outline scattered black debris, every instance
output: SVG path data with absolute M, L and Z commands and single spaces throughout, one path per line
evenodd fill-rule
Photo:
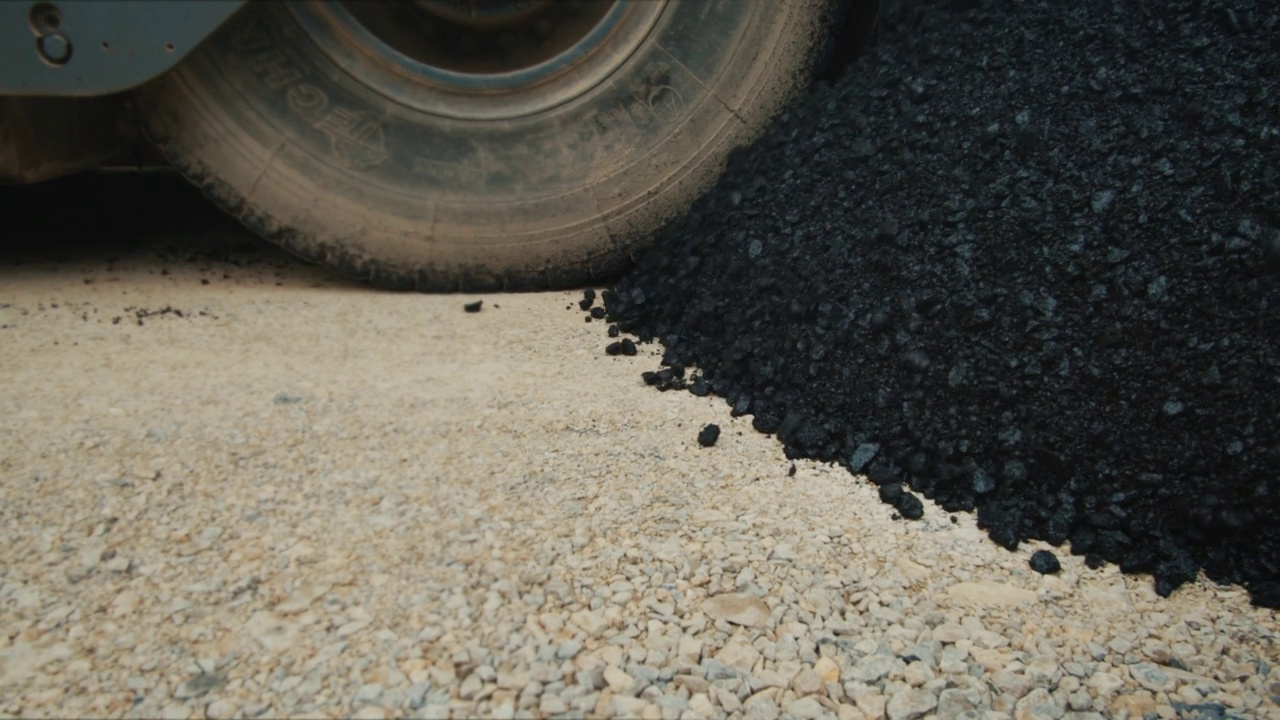
M 642 373 L 642 378 L 646 384 L 655 387 L 661 391 L 687 389 L 687 384 L 684 379 L 684 368 L 664 368 L 658 371 Z
M 789 469 L 788 473 L 788 477 L 794 477 L 797 472 L 797 467 L 795 463 L 791 463 Z
M 822 85 L 782 116 L 754 147 L 734 154 L 722 182 L 658 238 L 631 273 L 602 295 L 611 323 L 643 341 L 661 340 L 664 368 L 644 376 L 657 389 L 682 389 L 684 367 L 698 366 L 703 382 L 762 433 L 776 434 L 787 455 L 845 464 L 883 486 L 902 482 L 950 512 L 977 509 L 979 525 L 1006 548 L 1035 537 L 1131 573 L 1151 573 L 1162 596 L 1204 570 L 1214 581 L 1244 584 L 1258 603 L 1277 604 L 1271 589 L 1280 578 L 1280 391 L 1280 291 L 1280 95 L 1274 46 L 1280 7 L 1258 0 L 1233 2 L 1236 27 L 1193 2 L 1168 5 L 1098 0 L 1005 3 L 905 0 L 886 4 L 880 41 L 834 86 Z
M 483 300 L 478 300 L 471 303 L 464 304 L 464 310 L 469 313 L 477 313 L 481 311 Z
M 602 307 L 594 307 L 590 309 L 590 317 L 596 319 L 603 319 L 606 315 L 606 310 Z
M 720 435 L 720 429 L 718 425 L 714 424 L 708 424 L 700 431 L 697 437 L 698 443 L 704 447 L 710 447 L 715 445 Z
M 1061 566 L 1059 561 L 1054 553 L 1044 550 L 1034 552 L 1029 562 L 1031 568 L 1038 573 L 1043 574 L 1055 574 L 1059 572 Z
M 637 347 L 634 342 L 628 338 L 608 344 L 606 348 L 606 354 L 613 356 L 621 355 L 628 356 L 635 356 L 637 353 Z
M 596 299 L 596 293 L 594 289 L 588 288 L 583 291 L 584 298 L 579 303 L 579 307 L 584 311 L 588 311 L 592 306 Z
M 141 309 L 127 308 L 126 311 L 132 311 L 141 325 L 143 319 L 171 314 L 179 318 L 184 317 L 184 313 L 179 309 L 175 309 L 169 305 L 159 309 L 149 309 L 143 308 Z

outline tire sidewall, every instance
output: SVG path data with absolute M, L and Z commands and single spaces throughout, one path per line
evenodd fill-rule
M 413 276 L 415 284 L 452 286 L 460 275 L 503 285 L 554 285 L 559 267 L 600 277 L 619 268 L 632 244 L 684 209 L 721 172 L 728 150 L 752 138 L 803 82 L 826 3 L 790 2 L 672 2 L 648 36 L 608 80 L 563 105 L 521 118 L 479 122 L 440 117 L 379 94 L 312 43 L 287 7 L 273 3 L 246 8 L 176 70 L 140 93 L 151 131 L 183 170 L 202 182 L 213 197 L 261 233 L 300 253 L 369 277 L 374 266 L 389 276 Z

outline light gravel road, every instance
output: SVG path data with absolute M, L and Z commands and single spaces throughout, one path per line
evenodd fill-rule
M 869 483 L 835 467 L 786 461 L 774 440 L 757 434 L 719 400 L 647 389 L 639 374 L 658 365 L 652 347 L 633 357 L 607 357 L 604 325 L 584 322 L 575 293 L 472 297 L 395 294 L 371 290 L 253 243 L 237 226 L 191 201 L 170 220 L 137 229 L 89 218 L 49 243 L 11 208 L 7 235 L 28 244 L 0 250 L 0 481 L 3 485 L 0 550 L 0 715 L 26 717 L 464 717 L 1035 718 L 1280 718 L 1280 627 L 1275 612 L 1249 607 L 1245 591 L 1200 581 L 1160 600 L 1148 579 L 1090 568 L 1062 551 L 1060 575 L 1038 576 L 1026 564 L 1036 545 L 1010 554 L 987 541 L 970 515 L 950 516 L 927 502 L 923 521 L 897 521 Z M 700 448 L 695 435 L 709 421 L 724 430 L 715 447 Z M 485 300 L 481 313 L 462 311 L 474 298 Z

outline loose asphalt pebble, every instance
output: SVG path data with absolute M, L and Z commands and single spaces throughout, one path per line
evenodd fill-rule
M 1029 563 L 1031 568 L 1037 572 L 1043 574 L 1056 574 L 1060 569 L 1060 563 L 1056 556 L 1051 551 L 1043 550 L 1039 550 L 1032 554 Z
M 708 424 L 699 431 L 697 438 L 698 443 L 704 447 L 710 447 L 715 445 L 720 435 L 720 427 L 715 424 Z
M 789 457 L 840 463 L 880 484 L 903 483 L 949 512 L 971 510 L 996 543 L 1012 550 L 1033 539 L 1152 577 L 1162 597 L 1204 572 L 1215 581 L 1243 584 L 1261 606 L 1280 607 L 1280 279 L 1275 258 L 1280 237 L 1280 75 L 1274 40 L 1280 30 L 1280 6 L 1262 1 L 1145 3 L 1116 0 L 904 1 L 886 3 L 881 40 L 834 85 L 822 85 L 782 117 L 757 144 L 732 158 L 726 178 L 674 225 L 603 298 L 611 321 L 640 340 L 661 342 L 663 369 L 644 378 L 658 389 L 685 389 L 687 369 L 761 432 L 777 436 Z

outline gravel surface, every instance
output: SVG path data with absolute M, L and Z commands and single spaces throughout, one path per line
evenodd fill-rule
M 1250 607 L 1245 591 L 1199 579 L 1167 601 L 1110 567 L 1093 572 L 1069 555 L 1055 576 L 1030 571 L 1031 542 L 1011 554 L 988 542 L 969 513 L 950 517 L 927 500 L 921 522 L 893 521 L 870 484 L 851 481 L 846 470 L 807 460 L 791 461 L 718 398 L 650 391 L 638 375 L 659 361 L 651 345 L 634 355 L 605 356 L 599 324 L 582 323 L 575 294 L 433 297 L 376 292 L 306 266 L 260 244 L 178 186 L 87 184 L 78 190 L 0 194 L 0 212 L 17 245 L 0 248 L 0 375 L 6 382 L 0 412 L 0 715 L 24 717 L 398 717 L 889 718 L 1280 718 L 1280 625 L 1273 611 Z M 696 435 L 713 423 L 722 430 L 714 447 L 702 447 Z
M 882 41 L 835 86 L 824 86 L 790 112 L 758 145 L 736 157 L 725 180 L 603 299 L 620 331 L 663 343 L 667 368 L 644 376 L 652 386 L 714 393 L 784 444 L 789 457 L 838 462 L 880 485 L 879 496 L 909 519 L 922 516 L 918 493 L 950 511 L 977 509 L 978 522 L 998 544 L 1013 549 L 1034 538 L 1153 579 L 1163 597 L 1204 570 L 1212 580 L 1244 584 L 1261 606 L 1280 607 L 1280 198 L 1280 10 L 1274 2 L 989 1 L 903 2 L 890 3 Z M 1058 563 L 1045 553 L 1035 570 L 1049 573 Z

